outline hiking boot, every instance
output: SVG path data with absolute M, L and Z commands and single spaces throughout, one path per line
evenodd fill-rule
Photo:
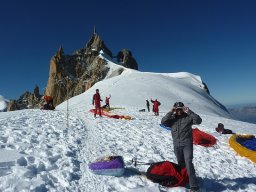
M 190 190 L 190 192 L 200 192 L 199 187 L 191 187 Z

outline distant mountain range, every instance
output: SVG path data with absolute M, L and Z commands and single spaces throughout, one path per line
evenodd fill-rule
M 255 123 L 256 125 L 256 104 L 249 106 L 243 106 L 237 107 L 239 106 L 233 107 L 229 107 L 228 109 L 231 114 L 234 118 L 235 119 L 242 121 L 253 123 Z

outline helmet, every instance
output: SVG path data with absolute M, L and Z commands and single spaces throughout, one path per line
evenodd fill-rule
M 173 107 L 176 108 L 183 108 L 184 106 L 185 105 L 181 102 L 178 102 L 174 103 Z

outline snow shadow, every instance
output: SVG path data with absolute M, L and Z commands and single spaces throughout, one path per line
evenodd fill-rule
M 217 188 L 219 192 L 224 191 L 230 190 L 232 191 L 245 190 L 246 190 L 249 184 L 256 184 L 256 179 L 254 178 L 242 177 L 244 178 L 240 178 L 232 179 L 226 178 L 218 180 L 214 179 L 204 178 L 199 178 L 198 177 L 199 185 L 203 185 L 203 188 L 207 191 L 215 191 Z
M 131 177 L 137 175 L 145 175 L 145 172 L 141 172 L 137 169 L 132 167 L 126 167 L 124 173 L 123 177 Z

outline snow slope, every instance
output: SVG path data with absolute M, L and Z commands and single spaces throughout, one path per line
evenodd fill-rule
M 87 109 L 92 107 L 92 96 L 95 92 L 95 90 L 99 88 L 103 101 L 107 96 L 111 95 L 112 97 L 110 102 L 112 106 L 132 107 L 138 110 L 146 107 L 146 99 L 157 99 L 162 103 L 160 111 L 168 111 L 176 101 L 180 101 L 192 108 L 196 112 L 204 111 L 204 113 L 230 118 L 230 115 L 224 106 L 207 93 L 202 82 L 200 77 L 187 72 L 173 73 L 154 73 L 142 72 L 130 69 L 128 69 L 116 64 L 103 54 L 100 56 L 108 61 L 108 65 L 110 69 L 106 79 L 97 83 L 84 93 L 73 98 L 68 103 L 73 107 L 83 107 Z M 117 76 L 117 71 L 121 69 L 123 70 L 122 74 Z M 65 101 L 59 106 L 61 107 L 66 105 Z
M 135 168 L 131 161 L 133 157 L 145 162 L 156 162 L 166 160 L 176 162 L 170 131 L 163 129 L 159 126 L 161 119 L 176 101 L 182 101 L 201 116 L 203 120 L 202 124 L 194 127 L 213 135 L 218 139 L 217 144 L 213 147 L 207 148 L 194 145 L 194 163 L 200 186 L 206 191 L 256 191 L 256 164 L 244 157 L 239 156 L 228 144 L 229 135 L 221 135 L 216 132 L 215 128 L 219 122 L 224 124 L 226 129 L 230 129 L 237 133 L 256 135 L 256 124 L 253 124 L 232 120 L 221 104 L 205 92 L 200 77 L 189 73 L 170 73 L 164 74 L 144 73 L 124 68 L 123 73 L 119 76 L 106 79 L 96 84 L 86 92 L 73 98 L 69 99 L 67 112 L 67 101 L 58 106 L 56 111 L 49 111 L 34 109 L 0 113 L 0 191 L 7 192 L 33 191 L 38 192 L 44 191 L 111 192 L 139 192 L 188 191 L 183 187 L 169 188 L 163 188 L 140 176 L 127 172 L 121 177 L 101 176 L 92 174 L 88 168 L 88 164 L 101 157 L 109 155 L 120 155 L 124 157 L 126 166 Z M 115 109 L 112 113 L 132 116 L 132 120 L 111 119 L 106 117 L 95 119 L 92 113 L 88 112 L 92 107 L 92 96 L 98 87 L 103 98 L 111 94 L 110 105 L 124 109 Z M 150 112 L 138 112 L 139 109 L 145 108 L 145 99 L 157 98 L 161 103 L 159 116 L 155 116 Z M 110 75 L 120 67 L 109 61 Z M 141 171 L 146 171 L 149 166 L 144 165 L 135 167 Z
M 6 111 L 7 107 L 7 101 L 1 94 L 0 97 L 0 113 L 2 111 Z

